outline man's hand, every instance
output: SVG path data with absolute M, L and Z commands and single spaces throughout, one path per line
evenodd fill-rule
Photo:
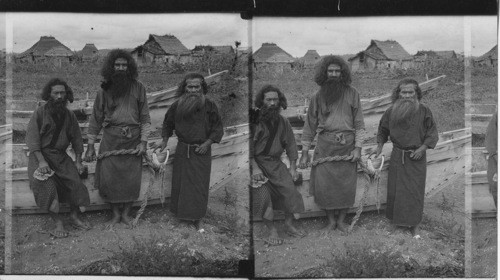
M 290 168 L 289 171 L 291 175 L 294 182 L 298 179 L 298 173 L 296 169 L 294 168 Z
M 45 160 L 39 162 L 39 166 L 38 168 L 40 173 L 45 174 L 50 173 L 51 170 L 48 164 Z
M 95 161 L 96 159 L 96 154 L 95 149 L 93 144 L 89 144 L 88 143 L 87 148 L 84 158 L 82 159 L 87 162 Z
M 410 154 L 410 158 L 414 160 L 420 160 L 423 156 L 424 155 L 426 150 L 427 150 L 427 146 L 425 145 L 423 145 L 416 150 Z
M 265 181 L 267 178 L 263 175 L 265 174 L 259 173 L 257 174 L 253 174 L 252 177 L 253 180 L 258 182 L 259 181 Z
M 84 172 L 85 168 L 83 164 L 81 162 L 77 161 L 75 164 L 79 174 L 82 174 Z
M 350 153 L 353 157 L 351 161 L 351 162 L 355 162 L 359 160 L 361 157 L 361 148 L 359 147 L 357 147 Z
M 201 154 L 202 155 L 206 154 L 210 147 L 212 143 L 212 140 L 209 139 L 203 143 L 196 148 L 195 151 L 197 154 Z
M 160 152 L 161 152 L 167 147 L 168 139 L 170 138 L 164 138 L 161 140 L 163 141 L 158 144 L 155 142 L 153 142 L 149 143 L 149 148 L 154 150 L 158 148 L 160 148 Z
M 370 156 L 375 155 L 375 158 L 378 158 L 382 152 L 383 146 L 383 144 L 379 144 L 375 150 L 376 151 L 371 152 L 368 157 L 372 157 Z
M 309 156 L 308 151 L 304 151 L 303 149 L 302 153 L 301 158 L 300 158 L 298 167 L 302 169 L 306 169 L 309 162 Z
M 147 142 L 145 141 L 140 141 L 142 142 L 138 144 L 136 148 L 136 150 L 138 150 L 137 154 L 138 156 L 142 155 L 146 153 L 147 146 Z

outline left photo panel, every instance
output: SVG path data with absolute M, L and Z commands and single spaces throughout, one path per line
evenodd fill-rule
M 1 224 L 4 228 L 5 274 L 153 275 L 158 276 L 241 276 L 251 255 L 249 200 L 248 58 L 250 54 L 248 23 L 237 14 L 82 14 L 60 13 L 10 13 L 2 15 L 5 26 L 2 75 L 5 118 L 0 119 L 2 182 L 5 189 L 5 205 Z

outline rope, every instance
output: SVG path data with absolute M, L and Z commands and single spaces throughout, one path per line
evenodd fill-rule
M 167 155 L 163 163 L 158 162 L 157 155 L 151 151 L 151 155 L 145 153 L 142 155 L 144 159 L 148 166 L 148 169 L 151 173 L 149 183 L 146 187 L 146 191 L 142 202 L 140 208 L 137 213 L 136 216 L 132 222 L 132 227 L 136 226 L 140 217 L 143 213 L 147 205 L 148 200 L 151 194 L 155 181 L 161 180 L 160 191 L 160 200 L 163 205 L 165 200 L 164 183 L 164 177 L 166 173 L 166 164 L 168 160 L 169 156 L 169 150 L 167 150 Z M 110 156 L 121 155 L 137 155 L 140 149 L 122 149 L 120 150 L 116 150 L 103 152 L 96 156 L 97 160 L 101 160 L 102 159 Z

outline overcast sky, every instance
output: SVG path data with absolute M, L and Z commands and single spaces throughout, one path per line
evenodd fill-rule
M 248 37 L 248 21 L 241 19 L 239 14 L 138 14 L 131 15 L 101 14 L 40 13 L 11 13 L 6 16 L 0 14 L 0 21 L 3 17 L 13 25 L 13 50 L 18 53 L 26 50 L 39 40 L 40 36 L 51 35 L 73 50 L 81 50 L 86 43 L 94 43 L 98 49 L 111 48 L 134 48 L 144 43 L 150 34 L 162 35 L 167 34 L 175 35 L 187 48 L 192 49 L 197 45 L 234 45 L 235 40 L 241 41 L 243 46 L 249 46 Z M 345 18 L 254 18 L 252 23 L 254 52 L 265 42 L 273 42 L 295 57 L 301 57 L 310 49 L 317 50 L 320 55 L 332 54 L 354 54 L 365 49 L 369 44 L 371 39 L 384 40 L 390 39 L 398 41 L 410 54 L 414 54 L 419 50 L 454 50 L 461 53 L 464 49 L 464 17 L 367 17 Z M 471 28 L 472 55 L 479 56 L 490 50 L 497 42 L 497 18 L 493 16 L 484 17 L 470 17 Z M 5 28 L 0 28 L 0 37 L 5 39 Z
M 464 17 L 367 17 L 345 18 L 258 18 L 253 21 L 253 46 L 255 51 L 265 42 L 277 43 L 280 47 L 295 57 L 302 57 L 309 49 L 316 50 L 320 55 L 335 54 L 354 54 L 366 49 L 372 39 L 384 41 L 390 39 L 398 41 L 411 55 L 420 50 L 454 50 L 458 52 L 464 52 Z M 497 20 L 495 16 L 489 17 L 470 17 L 472 38 L 472 55 L 481 55 L 489 50 L 497 44 Z
M 243 47 L 248 45 L 248 22 L 241 19 L 239 14 L 132 14 L 125 15 L 121 14 L 82 14 L 60 13 L 11 13 L 7 15 L 7 20 L 12 20 L 14 41 L 13 48 L 14 52 L 24 52 L 39 40 L 41 36 L 51 35 L 72 50 L 81 50 L 86 43 L 94 43 L 98 49 L 119 48 L 134 48 L 146 42 L 149 34 L 163 35 L 168 34 L 176 36 L 188 49 L 192 49 L 197 45 L 234 45 L 234 41 L 241 41 Z

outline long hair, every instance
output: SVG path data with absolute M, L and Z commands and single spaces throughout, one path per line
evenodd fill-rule
M 41 95 L 42 100 L 47 101 L 50 99 L 51 95 L 52 87 L 57 85 L 61 85 L 65 87 L 66 94 L 66 98 L 71 104 L 74 100 L 74 95 L 72 90 L 65 81 L 59 78 L 53 78 L 47 82 L 43 88 Z
M 257 94 L 255 98 L 255 105 L 257 108 L 261 108 L 264 104 L 264 98 L 266 93 L 269 92 L 278 92 L 279 104 L 278 104 L 281 108 L 286 109 L 287 107 L 287 100 L 285 96 L 276 86 L 272 85 L 266 85 L 261 88 L 261 89 Z
M 341 73 L 340 78 L 341 82 L 346 85 L 350 85 L 352 81 L 350 69 L 349 65 L 345 61 L 344 59 L 339 56 L 330 55 L 323 58 L 320 62 L 316 68 L 314 80 L 320 87 L 326 82 L 328 78 L 327 74 L 327 70 L 330 65 L 333 64 L 339 65 L 341 69 Z
M 129 77 L 133 79 L 137 79 L 138 75 L 137 65 L 135 61 L 129 52 L 121 49 L 114 49 L 109 52 L 104 62 L 103 66 L 101 70 L 101 74 L 106 81 L 110 81 L 112 76 L 115 72 L 114 66 L 116 59 L 121 58 L 125 59 L 127 62 L 127 72 Z
M 202 74 L 198 73 L 188 73 L 179 84 L 176 93 L 176 97 L 178 97 L 182 96 L 185 92 L 185 88 L 187 85 L 187 80 L 194 79 L 199 79 L 203 82 L 201 84 L 203 92 L 203 93 L 205 96 L 208 92 L 208 86 Z
M 403 85 L 407 85 L 412 84 L 415 86 L 415 90 L 417 97 L 418 101 L 420 101 L 422 97 L 422 92 L 420 87 L 417 81 L 413 79 L 408 78 L 404 78 L 406 79 L 401 80 L 395 88 L 392 93 L 391 98 L 393 104 L 400 96 L 399 95 L 401 90 L 401 86 Z

